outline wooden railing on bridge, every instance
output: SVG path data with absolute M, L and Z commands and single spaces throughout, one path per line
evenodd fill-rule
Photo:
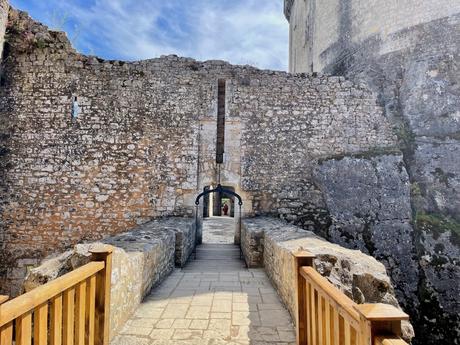
M 92 255 L 91 262 L 81 267 L 31 291 L 9 301 L 7 296 L 0 296 L 0 345 L 48 345 L 107 345 L 109 341 L 109 316 L 112 251 L 112 247 L 105 247 L 98 250 L 91 251 Z
M 358 305 L 330 283 L 313 268 L 313 262 L 315 255 L 305 251 L 295 253 L 297 276 L 297 345 L 408 345 L 400 338 L 401 332 L 401 320 L 408 320 L 408 315 L 393 306 L 385 304 L 364 304 Z

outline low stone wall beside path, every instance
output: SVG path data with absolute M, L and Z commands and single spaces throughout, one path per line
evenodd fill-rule
M 263 267 L 274 285 L 280 297 L 295 320 L 296 316 L 295 285 L 296 280 L 295 263 L 293 253 L 299 250 L 305 250 L 316 255 L 314 262 L 316 270 L 349 297 L 357 303 L 384 303 L 393 305 L 400 308 L 389 277 L 383 264 L 379 263 L 376 259 L 357 250 L 350 250 L 329 242 L 311 232 L 277 219 L 266 217 L 244 218 L 242 222 L 241 246 L 247 265 L 254 268 Z M 403 321 L 403 334 L 405 339 L 409 340 L 414 336 L 411 324 Z
M 152 221 L 139 226 L 131 231 L 107 238 L 96 243 L 77 244 L 73 249 L 54 257 L 50 257 L 43 260 L 40 266 L 31 270 L 25 280 L 23 290 L 28 291 L 38 286 L 46 283 L 89 262 L 90 258 L 89 251 L 98 246 L 108 244 L 114 247 L 112 271 L 111 308 L 110 314 L 111 322 L 111 339 L 118 332 L 152 288 L 160 283 L 173 271 L 174 267 L 183 265 L 188 259 L 195 245 L 195 231 L 194 220 L 190 218 L 171 217 Z

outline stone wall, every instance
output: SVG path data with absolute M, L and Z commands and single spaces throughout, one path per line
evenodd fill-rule
M 4 37 L 7 24 L 9 8 L 8 0 L 0 0 L 0 57 L 2 57 L 4 41 Z
M 372 54 L 381 55 L 403 50 L 412 47 L 416 43 L 414 34 L 417 27 L 431 22 L 435 25 L 446 25 L 435 21 L 451 17 L 451 25 L 456 23 L 455 15 L 460 14 L 460 5 L 457 1 L 445 0 L 410 0 L 406 1 L 348 0 L 333 0 L 329 1 L 307 0 L 285 0 L 285 14 L 290 24 L 291 43 L 290 48 L 290 71 L 294 73 L 305 72 L 320 72 L 332 65 L 342 64 L 346 66 L 349 60 L 358 60 L 363 58 L 371 52 L 367 49 L 373 48 Z M 457 34 L 452 32 L 449 36 Z
M 316 184 L 313 173 L 321 160 L 340 156 L 368 154 L 400 157 L 394 151 L 396 139 L 373 94 L 363 85 L 351 83 L 342 77 L 292 75 L 282 72 L 264 71 L 248 66 L 234 66 L 221 61 L 200 62 L 190 59 L 171 56 L 136 62 L 109 61 L 81 55 L 74 51 L 63 33 L 48 31 L 46 27 L 30 19 L 25 13 L 11 10 L 8 31 L 8 57 L 4 62 L 5 78 L 0 90 L 0 182 L 1 286 L 6 293 L 17 293 L 17 286 L 27 270 L 48 254 L 63 251 L 82 241 L 96 240 L 125 231 L 156 217 L 192 215 L 195 209 L 194 198 L 204 187 L 217 182 L 215 158 L 215 140 L 217 109 L 217 79 L 226 79 L 226 136 L 224 160 L 220 175 L 222 184 L 233 187 L 244 199 L 244 214 L 274 214 L 320 232 L 325 231 L 331 222 L 323 192 Z M 80 110 L 77 117 L 72 116 L 75 96 Z M 401 167 L 388 165 L 393 170 Z
M 357 303 L 386 303 L 399 307 L 392 284 L 384 266 L 372 257 L 356 250 L 351 250 L 329 242 L 311 232 L 272 218 L 262 217 L 244 219 L 242 230 L 242 247 L 245 259 L 250 267 L 263 267 L 277 290 L 281 298 L 295 320 L 296 310 L 295 292 L 296 275 L 295 264 L 293 253 L 299 250 L 306 250 L 316 255 L 314 262 L 315 269 L 349 297 Z M 413 336 L 412 326 L 408 323 L 404 323 L 404 337 L 410 340 Z M 259 244 L 254 247 L 255 242 Z
M 187 262 L 195 248 L 196 244 L 196 226 L 195 221 L 189 218 L 172 217 L 164 219 L 155 220 L 150 223 L 159 231 L 174 231 L 175 235 L 175 265 L 178 267 L 183 267 Z
M 110 317 L 111 321 L 111 337 L 115 336 L 152 288 L 162 282 L 165 277 L 171 273 L 177 258 L 186 261 L 188 257 L 190 243 L 194 244 L 194 233 L 189 230 L 193 227 L 193 220 L 184 218 L 170 218 L 146 223 L 130 232 L 121 234 L 104 239 L 101 243 L 79 244 L 73 249 L 53 258 L 45 259 L 40 266 L 31 270 L 26 278 L 24 286 L 25 291 L 29 291 L 34 288 L 58 277 L 88 262 L 90 257 L 89 250 L 103 244 L 109 244 L 114 247 L 113 262 Z

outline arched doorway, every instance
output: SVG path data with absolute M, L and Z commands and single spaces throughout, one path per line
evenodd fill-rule
M 203 218 L 207 218 L 211 217 L 222 216 L 235 217 L 235 207 L 239 206 L 235 201 L 236 197 L 235 196 L 235 188 L 230 186 L 222 186 L 222 190 L 219 190 L 215 192 L 210 192 L 203 196 Z M 204 188 L 203 192 L 205 193 L 213 189 L 212 185 Z M 231 191 L 233 194 L 226 193 L 225 191 Z
M 236 193 L 233 187 L 229 187 L 218 184 L 215 189 L 211 186 L 205 187 L 203 192 L 196 197 L 195 203 L 196 207 L 197 239 L 197 244 L 206 243 L 228 243 L 239 244 L 241 228 L 242 200 L 241 196 Z

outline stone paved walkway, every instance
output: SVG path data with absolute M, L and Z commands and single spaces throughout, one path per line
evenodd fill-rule
M 235 225 L 236 227 L 235 219 L 230 217 L 221 216 L 221 217 L 216 216 L 203 219 L 203 243 L 224 244 L 234 244 Z
M 231 244 L 206 244 L 199 247 L 196 262 L 192 258 L 188 265 L 182 270 L 177 269 L 158 287 L 148 296 L 125 326 L 120 335 L 113 340 L 112 345 L 248 345 L 276 344 L 289 345 L 295 344 L 295 333 L 289 313 L 285 309 L 265 273 L 262 269 L 246 269 L 239 257 L 239 248 Z

